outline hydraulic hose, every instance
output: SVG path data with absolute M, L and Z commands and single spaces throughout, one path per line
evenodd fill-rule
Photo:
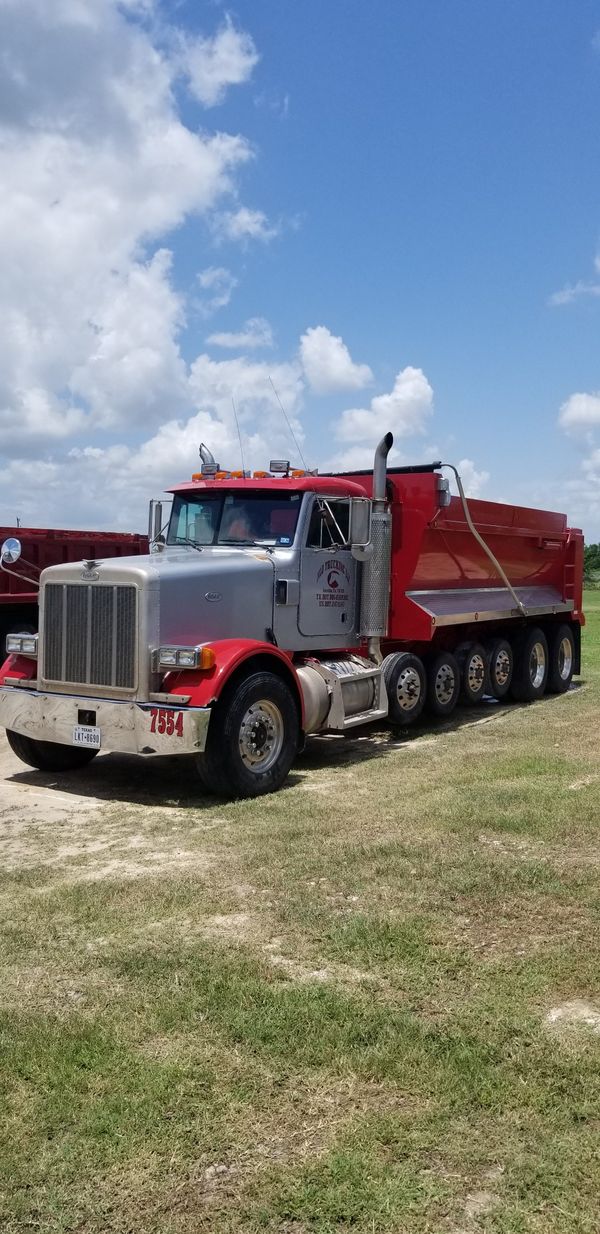
M 466 522 L 471 532 L 490 560 L 510 593 L 517 608 L 523 617 L 527 617 L 527 609 L 523 604 L 509 580 L 504 570 L 487 544 L 476 528 L 472 520 L 460 475 L 456 467 L 451 464 L 443 463 L 439 466 L 447 468 L 454 473 Z

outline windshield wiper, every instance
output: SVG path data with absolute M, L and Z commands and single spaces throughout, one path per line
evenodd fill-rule
M 177 537 L 173 543 L 177 545 L 183 544 L 188 545 L 194 548 L 198 551 L 202 551 L 205 546 L 194 540 L 190 538 L 182 537 Z
M 239 546 L 249 546 L 247 545 L 255 546 L 257 542 L 253 539 L 227 538 L 221 538 L 217 541 L 218 545 Z

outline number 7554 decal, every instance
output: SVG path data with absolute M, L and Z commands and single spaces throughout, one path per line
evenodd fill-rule
M 153 733 L 165 734 L 171 736 L 183 737 L 183 728 L 184 720 L 182 711 L 175 711 L 165 708 L 155 707 L 151 709 L 151 718 L 150 731 Z

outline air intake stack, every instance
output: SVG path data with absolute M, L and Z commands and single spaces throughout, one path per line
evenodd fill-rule
M 373 497 L 370 545 L 364 556 L 362 576 L 360 624 L 360 635 L 368 639 L 368 656 L 378 664 L 382 659 L 380 641 L 387 631 L 389 600 L 391 546 L 391 514 L 386 507 L 386 460 L 393 443 L 393 435 L 389 431 L 379 443 L 375 452 L 373 472 Z

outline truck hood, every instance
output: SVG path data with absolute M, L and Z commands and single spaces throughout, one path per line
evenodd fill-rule
M 146 619 L 154 643 L 189 645 L 221 638 L 242 637 L 265 640 L 273 624 L 274 566 L 270 554 L 259 548 L 208 547 L 200 551 L 184 545 L 148 555 L 108 559 L 92 563 L 71 563 L 50 568 L 42 573 L 42 584 L 63 583 L 87 583 L 93 587 L 134 584 L 142 592 L 141 602 L 146 608 Z

